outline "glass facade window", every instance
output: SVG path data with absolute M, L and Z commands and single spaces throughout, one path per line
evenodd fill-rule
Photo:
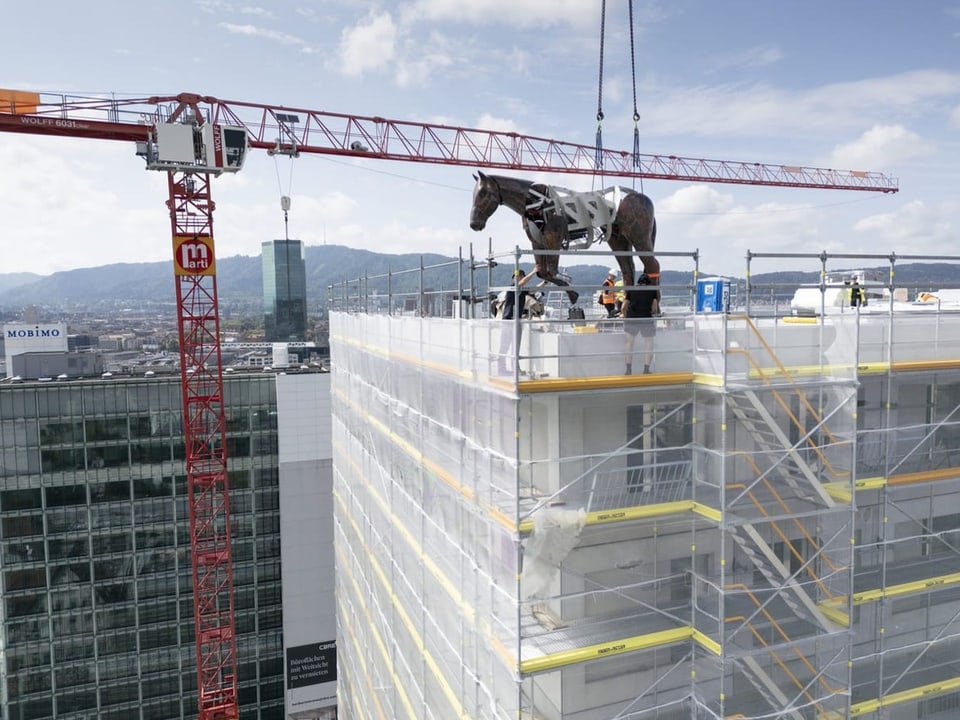
M 196 717 L 196 681 L 189 520 L 178 378 L 87 382 L 0 387 L 0 579 L 3 591 L 0 624 L 6 663 L 0 670 L 0 716 L 13 720 L 100 719 L 165 720 Z M 224 379 L 224 403 L 227 416 L 228 467 L 236 564 L 235 585 L 240 673 L 241 718 L 255 720 L 280 719 L 283 714 L 283 673 L 280 613 L 278 471 L 276 424 L 256 422 L 276 415 L 276 395 L 273 377 L 241 376 Z

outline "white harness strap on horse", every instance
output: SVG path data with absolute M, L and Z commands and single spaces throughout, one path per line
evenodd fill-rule
M 527 230 L 533 242 L 542 246 L 542 234 L 541 227 L 537 222 L 537 218 L 562 213 L 567 219 L 568 239 L 566 249 L 587 249 L 597 240 L 605 240 L 609 235 L 625 190 L 617 185 L 601 191 L 576 192 L 561 187 L 547 186 L 545 194 L 532 187 L 529 193 L 525 217 Z

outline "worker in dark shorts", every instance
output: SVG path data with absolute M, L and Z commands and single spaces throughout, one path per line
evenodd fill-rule
M 660 313 L 659 303 L 660 295 L 658 286 L 652 285 L 649 277 L 644 273 L 638 280 L 638 286 L 626 291 L 626 301 L 623 313 L 626 337 L 625 348 L 625 374 L 632 374 L 632 363 L 635 341 L 638 334 L 643 338 L 643 374 L 650 374 L 654 356 L 654 340 L 656 333 L 656 318 Z

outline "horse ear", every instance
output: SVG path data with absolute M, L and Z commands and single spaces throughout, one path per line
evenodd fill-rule
M 478 175 L 480 180 L 485 180 L 486 178 L 486 176 L 482 171 L 478 170 Z
M 472 176 L 475 181 L 479 181 L 478 175 L 474 174 Z

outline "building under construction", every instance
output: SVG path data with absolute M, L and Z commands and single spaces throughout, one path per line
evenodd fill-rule
M 335 288 L 332 296 L 334 491 L 338 602 L 340 710 L 350 718 L 507 718 L 598 720 L 612 718 L 949 718 L 960 708 L 960 454 L 960 313 L 900 301 L 802 318 L 744 308 L 717 312 L 673 311 L 659 319 L 652 374 L 625 376 L 624 335 L 618 321 L 572 319 L 558 306 L 540 318 L 507 322 L 485 318 L 473 278 L 449 298 L 425 298 L 424 287 L 438 286 L 421 267 L 416 299 L 377 295 L 372 279 Z M 512 374 L 497 375 L 501 333 L 514 324 L 523 327 Z

